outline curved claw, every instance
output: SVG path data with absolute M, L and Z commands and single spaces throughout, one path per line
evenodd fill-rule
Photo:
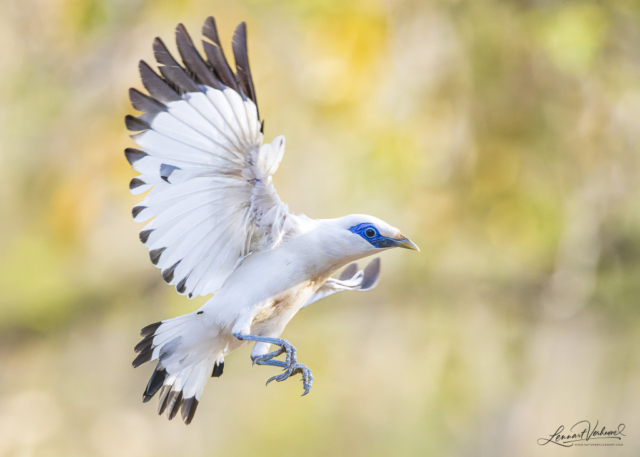
M 303 387 L 305 390 L 303 394 L 300 396 L 304 396 L 306 395 L 310 392 L 313 382 L 313 378 L 309 373 L 309 378 L 305 380 L 303 377 Z
M 287 372 L 274 376 L 269 379 L 266 384 L 267 387 L 271 381 L 275 380 L 278 382 L 281 382 L 285 380 L 290 376 Z
M 303 387 L 305 390 L 301 396 L 305 396 L 309 393 L 313 383 L 314 378 L 313 378 L 311 370 L 304 365 L 299 363 L 295 365 L 294 374 L 300 373 L 302 375 Z

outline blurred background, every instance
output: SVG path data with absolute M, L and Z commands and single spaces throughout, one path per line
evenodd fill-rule
M 0 451 L 0 456 L 427 456 L 640 455 L 640 147 L 640 4 L 635 1 L 306 0 L 302 1 L 106 0 L 3 0 L 0 17 Z M 316 377 L 312 394 L 302 399 L 299 381 L 263 386 L 276 369 L 251 366 L 247 346 L 227 358 L 224 376 L 209 382 L 192 426 L 156 416 L 156 402 L 141 404 L 141 395 L 153 367 L 130 368 L 141 326 L 194 310 L 206 300 L 179 297 L 150 263 L 129 211 L 140 198 L 128 194 L 128 181 L 135 175 L 122 151 L 132 145 L 122 119 L 133 111 L 128 102 L 128 87 L 142 88 L 136 69 L 139 58 L 152 62 L 151 40 L 160 35 L 173 49 L 174 26 L 183 21 L 199 45 L 200 28 L 208 15 L 215 15 L 228 56 L 233 29 L 247 20 L 251 63 L 267 140 L 286 134 L 288 152 L 273 182 L 290 209 L 317 219 L 369 212 L 399 227 L 421 247 L 422 253 L 392 251 L 382 255 L 382 278 L 375 292 L 337 294 L 299 313 L 284 332 Z M 622 448 L 540 447 L 535 440 L 586 419 L 612 429 L 626 423 Z

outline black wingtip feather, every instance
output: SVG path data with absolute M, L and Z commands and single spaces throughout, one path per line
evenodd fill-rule
M 176 40 L 178 51 L 186 68 L 197 80 L 200 84 L 204 84 L 221 90 L 223 87 L 214 74 L 202 58 L 199 52 L 195 47 L 191 38 L 183 24 L 179 24 L 176 28 Z
M 186 283 L 188 279 L 188 276 L 184 278 L 179 282 L 177 283 L 176 288 L 177 292 L 183 294 L 186 290 Z
M 161 254 L 168 248 L 165 247 L 153 250 L 150 251 L 150 258 L 151 262 L 155 265 L 157 265 L 160 259 Z
M 150 235 L 155 229 L 150 229 L 148 230 L 143 230 L 139 233 L 139 237 L 140 241 L 144 244 L 147 242 Z
M 151 128 L 149 124 L 143 120 L 139 118 L 129 115 L 125 116 L 125 124 L 126 128 L 130 131 L 143 131 L 147 130 Z
M 134 148 L 126 148 L 125 151 L 125 156 L 129 164 L 133 166 L 136 162 L 147 156 L 148 154 L 142 151 L 138 150 Z
M 132 210 L 132 215 L 134 219 L 147 207 L 143 206 L 135 206 Z
M 251 74 L 248 56 L 246 24 L 245 22 L 241 22 L 236 29 L 234 33 L 232 47 L 236 64 L 236 77 L 241 88 L 245 96 L 252 100 L 256 106 L 258 105 Z
M 209 17 L 205 22 L 202 31 L 203 36 L 211 41 L 202 40 L 204 50 L 210 66 L 213 68 L 214 72 L 224 85 L 233 89 L 239 92 L 239 88 L 236 79 L 226 58 L 220 42 L 214 17 Z
M 214 16 L 209 16 L 205 21 L 202 30 L 202 34 L 207 38 L 213 42 L 219 45 L 220 43 Z
M 211 377 L 220 377 L 223 373 L 224 365 L 224 361 L 223 361 L 218 364 L 218 363 L 215 364 L 213 370 Z
M 173 57 L 162 40 L 158 36 L 153 43 L 154 56 L 160 65 L 159 70 L 162 75 L 168 83 L 171 83 L 172 87 L 178 92 L 195 92 L 199 91 L 197 84 L 185 70 Z
M 129 88 L 129 95 L 130 101 L 134 109 L 147 113 L 156 114 L 166 109 L 165 105 L 153 98 L 145 94 L 134 88 Z
M 180 100 L 182 99 L 179 93 L 174 90 L 167 82 L 151 69 L 151 67 L 144 61 L 140 61 L 139 65 L 140 75 L 144 86 L 152 97 L 164 104 Z
M 175 270 L 180 263 L 182 261 L 180 260 L 175 263 L 175 264 L 168 268 L 162 271 L 162 275 L 165 282 L 170 283 L 173 279 Z
M 131 190 L 133 190 L 141 186 L 146 185 L 146 183 L 140 179 L 138 178 L 134 178 L 130 181 L 129 188 Z

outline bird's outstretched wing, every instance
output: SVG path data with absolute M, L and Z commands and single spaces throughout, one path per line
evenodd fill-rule
M 145 113 L 137 117 L 126 116 L 126 124 L 139 148 L 124 151 L 130 164 L 141 174 L 131 181 L 130 190 L 134 195 L 152 190 L 142 202 L 133 208 L 133 218 L 137 222 L 155 218 L 140 231 L 140 240 L 149 248 L 151 261 L 161 270 L 165 282 L 176 286 L 177 291 L 190 297 L 209 294 L 218 289 L 240 259 L 253 251 L 271 248 L 279 243 L 293 219 L 272 185 L 271 176 L 277 169 L 284 151 L 284 137 L 279 137 L 269 144 L 262 145 L 263 135 L 247 53 L 246 26 L 242 22 L 235 31 L 233 42 L 236 71 L 231 70 L 221 47 L 214 19 L 210 16 L 203 27 L 205 60 L 197 50 L 183 25 L 176 27 L 176 39 L 182 65 L 173 58 L 162 41 L 156 37 L 153 47 L 160 75 L 142 60 L 139 66 L 142 82 L 149 95 L 130 89 L 132 107 Z
M 303 308 L 315 302 L 335 293 L 348 290 L 365 291 L 370 290 L 376 286 L 379 278 L 380 270 L 380 258 L 375 258 L 366 266 L 364 270 L 358 270 L 357 263 L 349 264 L 342 272 L 339 279 L 329 278 L 323 286 L 310 297 L 304 305 Z

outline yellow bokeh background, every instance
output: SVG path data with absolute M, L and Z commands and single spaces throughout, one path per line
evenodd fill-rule
M 640 109 L 640 3 L 632 1 L 303 0 L 4 0 L 0 24 L 0 456 L 471 456 L 640 455 Z M 195 310 L 205 299 L 186 300 L 163 282 L 140 241 L 129 211 L 140 198 L 128 194 L 128 181 L 135 176 L 122 151 L 133 145 L 124 126 L 129 87 L 142 88 L 137 72 L 138 60 L 153 61 L 151 42 L 158 35 L 174 50 L 173 29 L 181 21 L 196 39 L 206 16 L 215 15 L 228 56 L 233 29 L 243 19 L 248 25 L 250 59 L 267 141 L 284 133 L 288 151 L 273 182 L 292 211 L 320 219 L 367 212 L 398 227 L 421 247 L 422 253 L 392 251 L 382 255 L 382 279 L 374 292 L 337 294 L 299 313 L 284 331 L 316 378 L 311 394 L 300 399 L 301 384 L 295 380 L 263 387 L 275 369 L 251 366 L 248 347 L 227 357 L 224 376 L 209 381 L 192 425 L 157 417 L 155 404 L 139 401 L 152 367 L 130 368 L 141 326 Z M 537 439 L 586 419 L 612 429 L 627 425 L 621 448 L 538 446 Z

